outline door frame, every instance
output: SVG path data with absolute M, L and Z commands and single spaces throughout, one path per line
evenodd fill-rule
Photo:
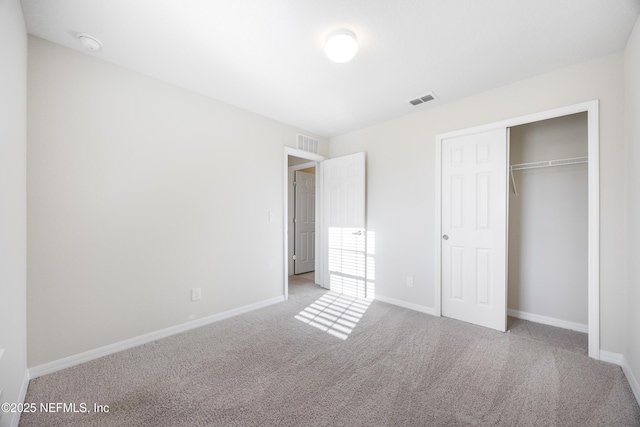
M 293 217 L 295 217 L 296 205 L 295 207 L 296 199 L 294 193 L 296 189 L 293 184 L 295 180 L 295 172 L 313 167 L 317 171 L 317 162 L 312 161 L 290 166 L 288 167 L 288 207 L 287 211 L 288 219 L 288 226 L 290 230 L 293 225 L 294 230 L 294 234 L 288 238 L 289 249 L 287 253 L 288 260 L 291 260 L 292 252 L 292 248 L 295 256 L 295 243 L 296 239 L 295 232 L 295 223 L 291 220 L 293 219 L 291 214 L 293 211 Z M 289 263 L 288 270 L 288 276 L 295 274 L 295 263 Z M 316 194 L 314 203 L 317 203 L 318 196 Z M 293 247 L 291 246 L 291 242 L 293 242 Z
M 441 269 L 442 265 L 441 242 L 442 229 L 441 216 L 441 204 L 442 200 L 441 187 L 441 146 L 443 139 L 472 134 L 502 128 L 508 128 L 583 112 L 587 112 L 588 118 L 588 197 L 588 356 L 600 360 L 600 253 L 599 234 L 600 230 L 599 159 L 599 100 L 585 102 L 558 108 L 443 134 L 436 135 L 435 187 L 435 259 L 435 305 L 434 314 L 440 317 L 442 313 L 442 280 Z
M 284 147 L 283 178 L 283 282 L 283 288 L 284 300 L 288 299 L 289 252 L 289 241 L 288 237 L 289 225 L 289 167 L 288 162 L 290 156 L 305 159 L 315 163 L 316 171 L 316 230 L 323 230 L 323 220 L 322 216 L 323 200 L 322 193 L 323 161 L 327 159 L 326 157 L 313 153 L 289 147 Z M 322 233 L 316 232 L 316 239 L 315 246 L 316 250 L 315 269 L 315 283 L 324 287 L 323 267 L 324 263 L 324 255 L 322 251 L 317 249 L 322 248 Z

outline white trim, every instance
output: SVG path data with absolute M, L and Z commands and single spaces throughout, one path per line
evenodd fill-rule
M 295 179 L 295 171 L 306 169 L 313 167 L 316 171 L 316 176 L 319 162 L 312 161 L 287 167 L 288 168 L 288 185 L 287 194 L 284 195 L 287 200 L 287 218 L 288 230 L 293 226 L 292 217 L 295 207 L 293 206 L 295 198 L 293 196 L 294 189 L 293 182 Z M 293 263 L 289 263 L 293 254 L 287 249 L 287 261 L 288 265 L 287 272 L 287 276 L 290 276 L 294 274 L 294 267 Z M 295 240 L 295 236 L 288 236 L 288 233 L 284 235 L 286 239 L 288 237 L 287 243 L 288 245 Z M 319 250 L 316 243 L 315 253 L 317 254 Z M 316 211 L 316 213 L 316 219 L 318 216 Z M 318 266 L 316 264 L 316 271 Z M 316 194 L 316 200 L 318 197 Z M 291 249 L 291 246 L 287 247 Z
M 316 230 L 322 230 L 322 215 L 318 214 L 322 212 L 322 182 L 323 166 L 322 162 L 327 159 L 326 157 L 305 151 L 289 147 L 284 147 L 283 178 L 283 279 L 283 290 L 284 300 L 288 299 L 289 251 L 288 233 L 289 227 L 289 199 L 288 195 L 289 189 L 289 170 L 288 161 L 290 155 L 316 162 Z M 322 247 L 322 238 L 321 233 L 316 233 L 316 256 L 315 283 L 322 285 L 323 283 L 322 267 L 324 258 L 322 251 L 317 250 Z
M 311 167 L 316 167 L 317 163 L 318 162 L 312 161 L 303 163 L 291 166 L 288 167 L 289 171 L 295 171 L 300 170 L 307 169 Z
M 622 354 L 622 364 L 621 366 L 623 370 L 638 404 L 640 405 L 640 385 L 634 375 L 630 367 L 627 362 L 626 358 Z M 601 356 L 602 358 L 602 351 Z
M 290 147 L 285 146 L 284 149 L 285 155 L 289 155 L 297 157 L 306 159 L 312 161 L 317 161 L 321 162 L 327 158 L 321 155 Z M 288 163 L 286 165 L 288 168 Z
M 427 314 L 434 316 L 435 314 L 435 310 L 434 308 L 412 303 L 407 302 L 384 296 L 376 294 L 374 299 L 376 300 L 394 305 Z
M 459 130 L 436 135 L 436 139 L 443 139 L 456 137 L 485 132 L 497 129 L 517 126 L 546 120 L 584 112 L 598 112 L 598 100 L 594 100 L 586 102 L 567 106 L 513 118 Z M 588 157 L 591 161 L 591 156 Z
M 443 137 L 437 134 L 436 138 L 435 177 L 435 210 L 434 214 L 436 226 L 435 229 L 436 234 L 435 245 L 435 299 L 434 315 L 438 317 L 442 315 L 442 299 L 441 301 L 442 289 L 441 269 L 442 263 L 442 243 L 441 239 L 442 233 L 442 221 L 441 217 L 442 207 L 442 186 L 441 182 L 442 166 L 442 150 L 441 146 Z
M 599 241 L 600 231 L 600 182 L 599 173 L 600 169 L 599 138 L 599 106 L 598 101 L 592 101 L 587 105 L 588 121 L 588 155 L 589 159 L 588 170 L 588 324 L 589 328 L 588 347 L 589 356 L 598 359 L 600 352 L 600 245 Z
M 588 333 L 588 325 L 545 316 L 511 309 L 507 309 L 508 316 L 537 323 L 543 324 L 556 327 L 575 331 L 583 333 Z
M 190 330 L 262 308 L 284 301 L 283 295 L 272 298 L 213 315 L 191 321 L 122 341 L 74 355 L 33 367 L 28 370 L 28 375 L 32 379 L 83 363 L 124 350 Z
M 24 403 L 30 379 L 29 370 L 25 368 L 25 374 L 24 372 L 23 381 L 19 393 L 17 403 Z M 21 415 L 21 412 L 14 412 L 8 424 L 11 427 L 18 427 Z M 4 414 L 5 416 L 8 414 Z
M 599 235 L 600 231 L 599 158 L 599 100 L 594 100 L 586 102 L 483 125 L 442 134 L 436 135 L 435 181 L 436 191 L 435 208 L 436 234 L 435 243 L 436 247 L 435 258 L 435 314 L 441 316 L 441 243 L 440 238 L 442 234 L 441 225 L 441 146 L 443 139 L 488 131 L 501 128 L 506 128 L 584 112 L 588 112 L 588 156 L 589 160 L 588 173 L 588 335 L 588 356 L 596 359 L 600 359 L 600 279 L 599 275 L 600 265 L 600 252 Z
M 324 199 L 324 162 L 318 162 L 316 169 L 316 243 L 315 245 L 316 257 L 314 278 L 316 284 L 329 290 L 328 279 L 325 285 L 324 266 L 326 263 L 326 256 L 328 253 L 323 251 L 324 239 L 323 240 L 324 218 L 323 213 Z
M 600 361 L 601 361 L 614 364 L 622 367 L 623 363 L 626 363 L 622 354 L 610 352 L 602 350 L 600 352 Z

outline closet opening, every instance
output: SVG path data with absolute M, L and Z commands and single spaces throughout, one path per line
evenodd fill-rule
M 523 320 L 579 332 L 572 334 L 557 333 L 565 337 L 558 343 L 583 354 L 588 354 L 589 258 L 589 205 L 588 112 L 573 114 L 511 127 L 510 131 L 509 172 L 508 283 L 508 299 L 507 304 L 508 328 L 529 328 L 532 334 L 549 334 L 549 328 L 536 328 Z M 533 337 L 541 339 L 552 338 L 543 336 Z
M 485 325 L 493 329 L 506 331 L 508 310 L 522 318 L 528 314 L 539 323 L 553 321 L 556 325 L 571 329 L 581 329 L 584 325 L 584 303 L 576 302 L 585 296 L 577 293 L 566 295 L 567 289 L 561 282 L 570 281 L 574 284 L 584 280 L 574 279 L 586 273 L 586 298 L 588 356 L 600 360 L 600 249 L 599 104 L 597 99 L 474 127 L 436 135 L 435 194 L 435 256 L 435 316 L 443 315 L 483 326 L 488 315 L 497 322 L 497 326 Z M 523 189 L 521 177 L 524 173 L 538 175 L 563 169 L 577 173 L 586 173 L 586 209 L 579 210 L 582 219 L 571 217 L 570 222 L 579 224 L 586 217 L 586 234 L 576 239 L 586 239 L 586 259 L 578 257 L 542 267 L 549 274 L 542 286 L 549 283 L 555 285 L 543 292 L 533 291 L 519 283 L 520 288 L 509 289 L 508 271 L 511 266 L 517 270 L 529 268 L 515 262 L 519 259 L 529 262 L 526 255 L 530 250 L 520 236 L 519 255 L 510 255 L 508 236 L 509 199 L 513 198 L 513 181 L 520 197 L 531 194 L 530 185 L 525 181 Z M 526 131 L 536 127 L 574 121 L 582 123 L 575 127 L 582 135 L 577 141 L 583 141 L 586 130 L 586 154 L 589 163 L 583 163 L 584 152 L 556 153 L 559 157 L 514 159 L 513 165 L 532 163 L 552 161 L 546 168 L 540 167 L 515 170 L 512 179 L 509 155 L 509 132 L 513 130 L 516 134 L 513 144 L 516 157 L 518 130 Z M 495 219 L 492 223 L 498 231 L 491 233 L 491 241 L 483 245 L 484 250 L 482 259 L 472 253 L 478 249 L 478 245 L 458 243 L 452 251 L 453 241 L 461 236 L 449 238 L 453 229 L 444 222 L 457 217 L 446 210 L 471 199 L 470 209 L 458 207 L 455 212 L 485 213 L 490 202 L 498 214 L 489 216 Z M 584 206 L 584 198 L 555 195 L 549 210 L 539 213 L 534 219 L 558 217 L 558 208 L 569 200 L 569 207 Z M 500 188 L 488 192 L 491 180 L 482 175 L 467 172 L 464 168 L 467 161 L 477 164 L 486 163 L 495 175 Z M 454 166 L 465 170 L 457 175 L 461 177 L 482 178 L 480 184 L 458 185 L 448 189 Z M 452 266 L 452 255 L 464 254 L 469 248 L 471 252 L 471 266 L 479 260 L 492 262 L 479 264 L 480 268 L 466 268 L 459 262 Z M 553 239 L 566 239 L 564 227 L 554 233 L 550 226 L 540 233 L 547 234 L 553 246 L 544 250 L 553 253 L 560 244 Z M 573 271 L 567 280 L 558 280 L 566 274 L 564 263 L 582 264 L 587 268 Z M 543 192 L 545 197 L 555 194 L 555 188 L 565 184 L 552 179 Z M 462 192 L 466 188 L 479 193 L 484 204 L 476 205 L 476 197 L 464 198 Z M 460 298 L 450 290 L 453 284 L 459 290 L 461 282 L 472 289 Z M 460 155 L 468 148 L 466 144 L 474 144 L 478 150 L 472 157 Z M 464 307 L 465 318 L 450 310 L 451 303 Z M 557 142 L 550 144 L 554 150 L 563 150 L 573 146 Z M 522 271 L 511 275 L 511 283 L 516 278 L 522 283 L 526 277 Z M 556 168 L 567 159 L 579 157 L 575 163 Z M 486 256 L 491 247 L 491 242 L 498 251 L 496 257 Z M 486 299 L 477 299 L 478 289 L 484 292 L 491 285 L 493 290 L 480 296 Z M 471 218 L 470 227 L 477 230 L 477 221 Z M 466 310 L 466 306 L 480 306 L 477 310 Z M 574 142 L 583 151 L 585 142 Z M 491 150 L 489 140 L 496 144 L 497 149 Z M 525 214 L 531 219 L 531 210 L 525 210 Z M 488 161 L 495 150 L 495 161 Z M 450 196 L 455 196 L 456 203 L 452 205 Z M 511 230 L 516 235 L 526 230 Z M 572 168 L 583 168 L 581 172 L 573 171 Z M 538 152 L 534 151 L 525 153 L 532 156 Z M 446 159 L 451 154 L 456 161 Z M 469 278 L 464 282 L 459 279 L 464 276 Z M 492 297 L 490 302 L 486 303 L 487 296 Z M 530 150 L 541 149 L 544 144 Z M 539 235 L 535 235 L 536 241 L 541 240 Z M 577 251 L 584 251 L 584 244 Z M 524 125 L 534 126 L 518 128 Z

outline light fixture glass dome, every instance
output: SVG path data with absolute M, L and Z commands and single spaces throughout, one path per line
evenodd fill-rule
M 347 29 L 339 29 L 333 31 L 328 35 L 325 46 L 325 53 L 330 60 L 337 63 L 344 63 L 349 61 L 354 57 L 358 50 L 358 46 L 355 34 L 351 31 Z

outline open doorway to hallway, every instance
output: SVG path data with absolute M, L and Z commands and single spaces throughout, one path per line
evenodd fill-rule
M 316 195 L 317 163 L 307 159 L 289 155 L 288 160 L 288 188 L 287 201 L 288 231 L 287 235 L 288 247 L 288 270 L 289 282 L 296 277 L 308 281 L 315 282 L 316 259 L 317 245 L 316 238 L 319 234 L 316 218 Z

